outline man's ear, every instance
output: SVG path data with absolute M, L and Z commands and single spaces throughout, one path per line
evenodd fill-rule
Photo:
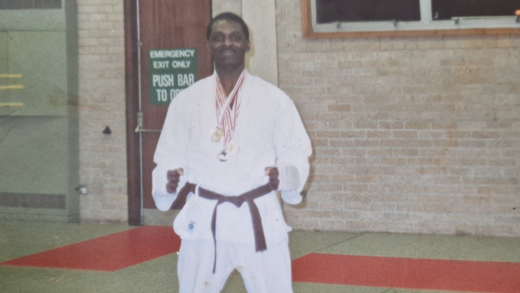
M 246 52 L 249 52 L 251 48 L 250 46 L 250 42 L 251 41 L 247 40 L 247 47 Z

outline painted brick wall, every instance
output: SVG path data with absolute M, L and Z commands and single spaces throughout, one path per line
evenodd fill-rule
M 301 38 L 300 0 L 276 0 L 279 86 L 292 97 L 300 111 L 313 142 L 312 172 L 307 203 L 298 207 L 284 206 L 289 224 L 296 229 L 346 231 L 373 231 L 494 235 L 520 235 L 520 84 L 520 36 L 495 36 L 310 40 Z M 125 149 L 123 3 L 118 0 L 78 0 L 80 49 L 80 134 L 81 182 L 89 187 L 89 195 L 81 195 L 81 216 L 83 221 L 112 222 L 125 222 L 127 218 L 126 159 Z M 214 1 L 214 11 L 233 11 L 241 1 Z M 112 135 L 106 136 L 101 133 L 107 125 L 112 129 Z
M 80 201 L 81 217 L 82 222 L 127 222 L 127 178 L 126 155 L 125 114 L 125 83 L 123 7 L 123 0 L 78 0 L 79 42 L 79 81 L 80 125 L 80 182 L 88 187 L 89 195 L 81 195 Z M 112 135 L 104 135 L 103 130 L 108 126 L 112 130 Z
M 298 108 L 313 142 L 312 170 L 307 202 L 299 207 L 284 206 L 289 224 L 295 228 L 340 231 L 370 231 L 520 236 L 520 71 L 520 36 L 484 36 L 342 39 L 302 39 L 300 0 L 277 0 L 277 26 L 279 86 L 292 97 Z

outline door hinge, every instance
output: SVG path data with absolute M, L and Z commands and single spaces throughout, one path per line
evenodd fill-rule
M 151 129 L 144 129 L 143 126 L 143 112 L 141 111 L 140 110 L 137 114 L 137 126 L 135 130 L 136 133 L 141 132 L 161 132 L 161 130 Z

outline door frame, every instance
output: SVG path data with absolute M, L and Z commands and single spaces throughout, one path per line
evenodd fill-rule
M 125 55 L 125 65 L 126 115 L 127 152 L 128 220 L 128 225 L 140 225 L 144 224 L 144 208 L 150 203 L 148 198 L 142 198 L 147 193 L 143 191 L 143 186 L 148 187 L 149 181 L 143 181 L 143 166 L 150 167 L 143 162 L 143 155 L 148 153 L 143 153 L 143 148 L 145 145 L 142 138 L 142 131 L 136 131 L 138 125 L 143 122 L 138 117 L 139 111 L 144 111 L 142 103 L 142 86 L 147 77 L 141 76 L 142 64 L 142 48 L 148 48 L 141 43 L 144 39 L 140 38 L 139 34 L 142 30 L 140 27 L 140 20 L 146 21 L 139 14 L 145 0 L 124 0 Z M 211 68 L 202 69 L 201 63 L 198 63 L 197 75 L 199 80 L 209 75 L 213 72 Z M 211 0 L 202 0 L 205 4 L 209 4 L 208 24 L 211 17 Z M 202 55 L 197 55 L 198 62 L 205 59 L 210 60 L 209 52 L 204 52 L 205 58 L 200 59 Z M 205 35 L 207 23 L 204 23 L 203 30 Z M 194 45 L 200 49 L 201 44 Z M 206 43 L 204 37 L 204 49 Z M 178 18 L 182 22 L 183 18 Z
M 125 79 L 126 101 L 126 125 L 127 147 L 127 175 L 128 181 L 127 185 L 128 199 L 128 225 L 141 226 L 141 195 L 142 183 L 140 179 L 140 140 L 139 133 L 134 132 L 137 125 L 137 120 L 139 97 L 138 47 L 138 28 L 137 19 L 138 15 L 137 0 L 124 0 L 124 19 L 125 41 Z

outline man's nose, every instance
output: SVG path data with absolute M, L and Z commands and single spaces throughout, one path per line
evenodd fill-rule
M 225 46 L 230 46 L 232 44 L 231 37 L 227 37 L 227 35 L 224 39 L 223 44 Z

